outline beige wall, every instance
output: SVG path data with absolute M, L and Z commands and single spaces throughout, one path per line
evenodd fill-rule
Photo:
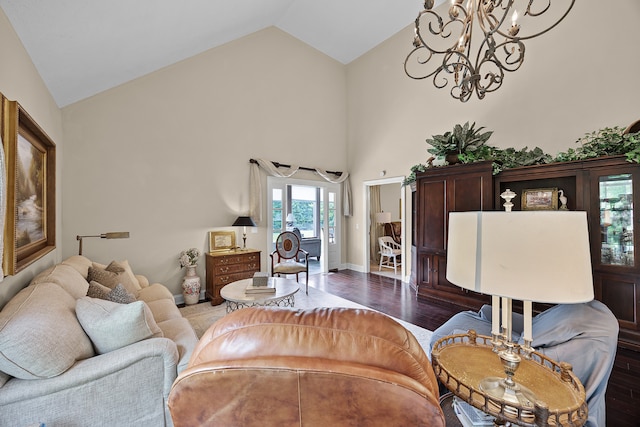
M 61 183 L 61 169 L 63 145 L 61 113 L 56 105 L 3 11 L 0 8 L 0 92 L 10 100 L 17 100 L 21 105 L 42 128 L 56 144 L 57 154 L 57 171 L 56 178 L 57 182 Z M 61 260 L 61 252 L 60 247 L 61 237 L 58 231 L 56 245 L 58 249 L 44 257 L 15 276 L 7 276 L 0 284 L 0 308 L 11 297 L 27 284 L 36 273 Z M 57 229 L 61 230 L 61 203 L 56 205 L 57 217 Z M 58 184 L 56 194 L 57 201 L 62 199 L 62 186 Z
M 640 2 L 617 0 L 604 5 L 594 0 L 579 0 L 563 23 L 547 34 L 526 43 L 526 60 L 519 71 L 507 75 L 501 89 L 482 100 L 472 99 L 464 104 L 450 97 L 447 90 L 434 88 L 430 80 L 419 81 L 408 78 L 403 71 L 404 59 L 412 47 L 413 25 L 409 26 L 395 36 L 348 65 L 348 149 L 349 167 L 354 184 L 354 217 L 345 222 L 348 229 L 348 261 L 353 268 L 363 265 L 364 199 L 360 182 L 377 179 L 380 170 L 387 170 L 387 177 L 407 175 L 411 166 L 425 161 L 428 156 L 426 138 L 453 128 L 454 123 L 474 122 L 495 131 L 489 143 L 501 147 L 540 147 L 552 154 L 573 146 L 575 141 L 586 133 L 608 126 L 625 126 L 640 118 L 638 103 L 640 89 L 637 80 L 640 58 L 636 53 L 640 32 Z
M 180 250 L 196 247 L 203 251 L 208 248 L 207 232 L 217 228 L 233 230 L 230 226 L 239 214 L 247 214 L 249 207 L 249 158 L 259 158 L 333 170 L 346 170 L 346 71 L 344 66 L 275 28 L 269 28 L 64 108 L 63 115 L 67 154 L 64 164 L 63 256 L 77 253 L 76 234 L 97 234 L 110 231 L 131 231 L 129 240 L 85 240 L 84 255 L 107 262 L 114 257 L 128 258 L 134 270 L 167 285 L 174 294 L 180 294 L 181 271 L 177 260 Z M 254 233 L 248 232 L 247 246 L 262 249 L 262 269 L 266 271 L 268 258 L 265 224 Z M 197 269 L 204 282 L 205 270 L 202 261 Z M 236 230 L 240 245 L 242 230 Z
M 638 2 L 616 0 L 604 8 L 594 0 L 580 0 L 563 23 L 547 35 L 527 43 L 527 58 L 521 70 L 507 76 L 503 88 L 482 101 L 473 99 L 464 105 L 450 98 L 447 91 L 434 89 L 429 81 L 414 81 L 405 76 L 401 65 L 412 44 L 411 26 L 345 67 L 273 27 L 189 59 L 60 110 L 56 106 L 4 15 L 0 10 L 0 50 L 4 62 L 0 70 L 0 89 L 9 99 L 17 99 L 56 142 L 58 150 L 58 249 L 19 275 L 6 278 L 0 285 L 0 304 L 29 281 L 36 271 L 77 252 L 76 235 L 125 230 L 131 232 L 130 240 L 86 240 L 85 255 L 106 262 L 115 257 L 129 259 L 135 270 L 167 285 L 177 295 L 182 272 L 177 265 L 177 253 L 192 246 L 207 249 L 206 232 L 219 227 L 227 230 L 236 216 L 248 212 L 248 158 L 255 157 L 352 172 L 354 216 L 345 222 L 348 235 L 342 260 L 355 269 L 363 269 L 364 200 L 363 182 L 379 179 L 380 170 L 387 170 L 386 178 L 405 176 L 412 165 L 427 160 L 425 138 L 468 120 L 496 131 L 490 143 L 503 147 L 539 146 L 552 153 L 571 147 L 579 136 L 605 126 L 626 125 L 639 118 L 636 44 L 640 37 Z M 267 250 L 265 227 L 248 234 L 248 245 Z M 268 258 L 263 252 L 263 270 Z M 205 278 L 202 264 L 198 272 Z

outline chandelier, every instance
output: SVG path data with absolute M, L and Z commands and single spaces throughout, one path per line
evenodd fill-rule
M 474 92 L 480 100 L 487 94 L 501 88 L 505 73 L 518 70 L 524 61 L 525 49 L 524 41 L 544 34 L 561 22 L 573 7 L 575 0 L 473 0 L 452 0 L 445 17 L 433 10 L 435 0 L 425 0 L 424 7 L 415 21 L 414 49 L 408 54 L 404 64 L 405 74 L 414 79 L 433 78 L 433 85 L 438 88 L 445 88 L 452 78 L 451 95 L 462 102 L 468 101 Z M 475 28 L 482 32 L 476 46 L 472 46 L 472 36 Z

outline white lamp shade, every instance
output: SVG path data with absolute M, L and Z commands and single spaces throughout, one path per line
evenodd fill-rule
M 294 217 L 292 213 L 288 213 L 290 214 L 287 214 L 286 218 L 286 222 L 294 222 Z
M 389 212 L 380 212 L 375 214 L 376 222 L 382 224 L 391 222 L 391 213 Z
M 534 211 L 513 212 L 462 212 L 450 213 L 447 255 L 447 280 L 456 285 L 476 292 L 521 300 L 548 303 L 577 303 L 591 301 L 594 296 L 586 212 Z

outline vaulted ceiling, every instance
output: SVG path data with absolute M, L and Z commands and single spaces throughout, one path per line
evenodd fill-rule
M 275 26 L 342 63 L 347 64 L 393 35 L 414 21 L 423 4 L 421 0 L 107 0 L 0 0 L 0 4 L 58 105 L 62 107 L 189 57 L 270 26 Z

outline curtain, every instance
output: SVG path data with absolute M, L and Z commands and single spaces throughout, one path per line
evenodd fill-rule
M 379 185 L 369 186 L 370 196 L 370 259 L 378 262 L 380 258 L 378 238 L 384 234 L 381 225 L 376 220 L 376 214 L 381 212 L 380 189 Z
M 259 172 L 259 168 L 262 167 L 268 175 L 287 178 L 293 176 L 300 168 L 296 165 L 292 165 L 288 168 L 284 169 L 276 167 L 273 162 L 261 159 L 256 159 L 257 163 L 250 163 L 250 215 L 258 225 L 262 222 L 263 202 L 263 194 Z M 344 172 L 338 177 L 333 178 L 332 174 L 328 174 L 324 169 L 316 168 L 315 172 L 324 179 L 331 183 L 342 183 L 343 189 L 343 215 L 348 217 L 352 216 L 352 200 L 351 189 L 349 179 L 349 173 Z

